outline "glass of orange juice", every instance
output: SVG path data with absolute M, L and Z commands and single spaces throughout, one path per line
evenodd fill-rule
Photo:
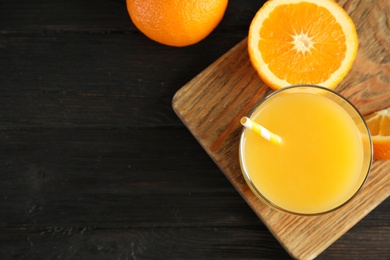
M 363 118 L 357 109 L 346 99 L 332 90 L 318 86 L 308 85 L 298 85 L 280 89 L 269 95 L 258 105 L 250 116 L 251 120 L 281 137 L 281 143 L 270 142 L 251 129 L 244 128 L 240 137 L 239 156 L 241 168 L 246 181 L 255 195 L 273 207 L 289 213 L 304 215 L 311 215 L 329 212 L 338 208 L 350 201 L 362 187 L 370 171 L 372 160 L 372 145 L 369 130 Z

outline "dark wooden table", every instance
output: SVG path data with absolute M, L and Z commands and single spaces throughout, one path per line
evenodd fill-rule
M 201 43 L 185 48 L 167 47 L 151 41 L 141 34 L 130 21 L 124 0 L 60 0 L 12 1 L 0 0 L 0 7 L 0 218 L 0 259 L 287 259 L 291 258 L 246 203 L 173 112 L 171 102 L 175 92 L 224 53 L 246 37 L 250 21 L 264 1 L 231 0 L 223 20 L 214 32 Z M 390 201 L 386 200 L 358 224 L 326 250 L 318 259 L 390 259 Z

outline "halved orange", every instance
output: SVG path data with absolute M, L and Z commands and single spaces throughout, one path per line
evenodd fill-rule
M 365 117 L 366 122 L 370 130 L 372 138 L 374 153 L 374 158 L 378 160 L 390 160 L 390 106 L 388 108 L 375 112 Z
M 250 26 L 248 38 L 248 52 L 253 65 L 264 82 L 274 89 L 297 84 L 314 84 L 333 89 L 348 73 L 355 59 L 358 47 L 358 37 L 354 23 L 345 10 L 333 0 L 268 0 L 256 14 Z

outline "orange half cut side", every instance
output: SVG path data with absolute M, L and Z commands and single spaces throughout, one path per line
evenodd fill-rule
M 374 158 L 378 160 L 390 160 L 390 106 L 388 108 L 375 112 L 365 117 L 366 122 L 370 130 L 373 144 L 374 152 Z
M 354 23 L 344 9 L 332 0 L 269 0 L 256 14 L 250 26 L 248 38 L 248 52 L 253 65 L 264 82 L 274 89 L 297 84 L 315 84 L 330 88 L 334 88 L 348 73 L 355 59 L 358 47 L 358 39 Z

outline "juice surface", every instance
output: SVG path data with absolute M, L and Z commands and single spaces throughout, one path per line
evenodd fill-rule
M 281 144 L 274 144 L 262 138 L 254 132 L 248 129 L 244 131 L 241 147 L 242 159 L 242 166 L 249 175 L 249 180 L 264 197 L 277 206 L 292 212 L 304 214 L 312 214 L 324 212 L 340 205 L 350 198 L 361 185 L 360 177 L 364 153 L 361 137 L 353 120 L 345 110 L 333 101 L 323 96 L 307 93 L 293 93 L 266 100 L 252 115 L 251 119 L 283 138 Z

